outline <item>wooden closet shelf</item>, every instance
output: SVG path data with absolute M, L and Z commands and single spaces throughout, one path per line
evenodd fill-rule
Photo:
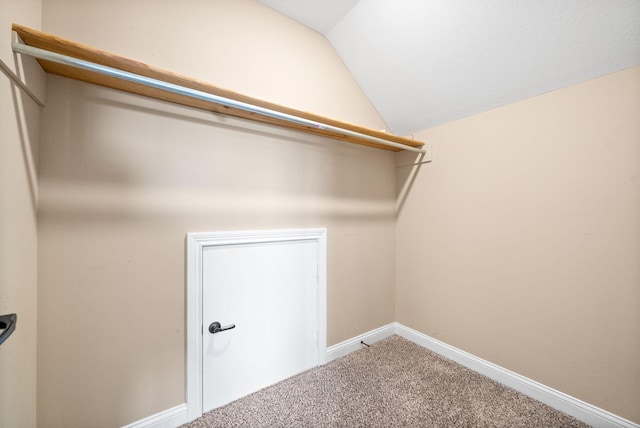
M 36 56 L 42 68 L 49 73 L 174 103 L 218 113 L 289 128 L 304 132 L 362 145 L 393 151 L 409 150 L 418 151 L 425 144 L 415 140 L 293 109 L 244 95 L 184 76 L 83 44 L 28 28 L 14 23 L 12 28 L 20 37 L 25 45 L 45 51 L 136 75 L 144 79 L 151 79 L 213 96 L 213 98 L 233 101 L 230 104 L 191 96 L 186 94 L 116 77 L 92 70 L 56 62 L 52 58 L 46 59 L 38 58 L 37 54 L 25 52 L 29 55 Z M 300 120 L 293 122 L 286 117 L 293 117 Z M 252 106 L 251 110 L 244 109 L 244 104 Z

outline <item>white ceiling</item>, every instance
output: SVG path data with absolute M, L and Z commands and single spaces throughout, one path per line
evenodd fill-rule
M 350 10 L 360 0 L 259 0 L 264 4 L 284 14 L 310 28 L 322 34 L 327 34 Z
M 326 36 L 387 124 L 392 133 L 407 134 L 640 64 L 640 0 L 259 0 L 263 3 Z

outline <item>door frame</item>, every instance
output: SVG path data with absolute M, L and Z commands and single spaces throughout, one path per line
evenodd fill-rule
M 318 361 L 319 365 L 326 363 L 327 311 L 327 228 L 322 228 L 307 229 L 266 230 L 188 233 L 186 237 L 186 398 L 188 422 L 203 415 L 202 398 L 202 370 L 203 366 L 202 353 L 202 287 L 203 281 L 202 268 L 203 252 L 207 247 L 216 246 L 299 241 L 315 241 L 318 249 L 317 306 L 317 341 Z

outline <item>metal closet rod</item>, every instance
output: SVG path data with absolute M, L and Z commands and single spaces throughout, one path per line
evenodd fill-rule
M 319 129 L 330 131 L 370 141 L 382 145 L 424 154 L 427 150 L 385 140 L 380 138 L 307 119 L 238 101 L 155 79 L 129 72 L 64 55 L 31 46 L 22 43 L 12 42 L 12 51 L 41 59 L 109 76 L 178 94 L 231 107 L 265 116 Z

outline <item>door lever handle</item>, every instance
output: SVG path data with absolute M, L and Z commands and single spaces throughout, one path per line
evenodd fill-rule
M 0 345 L 12 334 L 16 327 L 17 320 L 17 316 L 15 313 L 13 314 L 4 315 L 0 316 L 0 330 L 4 330 L 0 335 Z
M 214 321 L 216 322 L 211 323 L 209 327 L 209 332 L 212 334 L 232 329 L 236 327 L 235 324 L 231 324 L 226 326 L 221 326 L 220 322 Z

